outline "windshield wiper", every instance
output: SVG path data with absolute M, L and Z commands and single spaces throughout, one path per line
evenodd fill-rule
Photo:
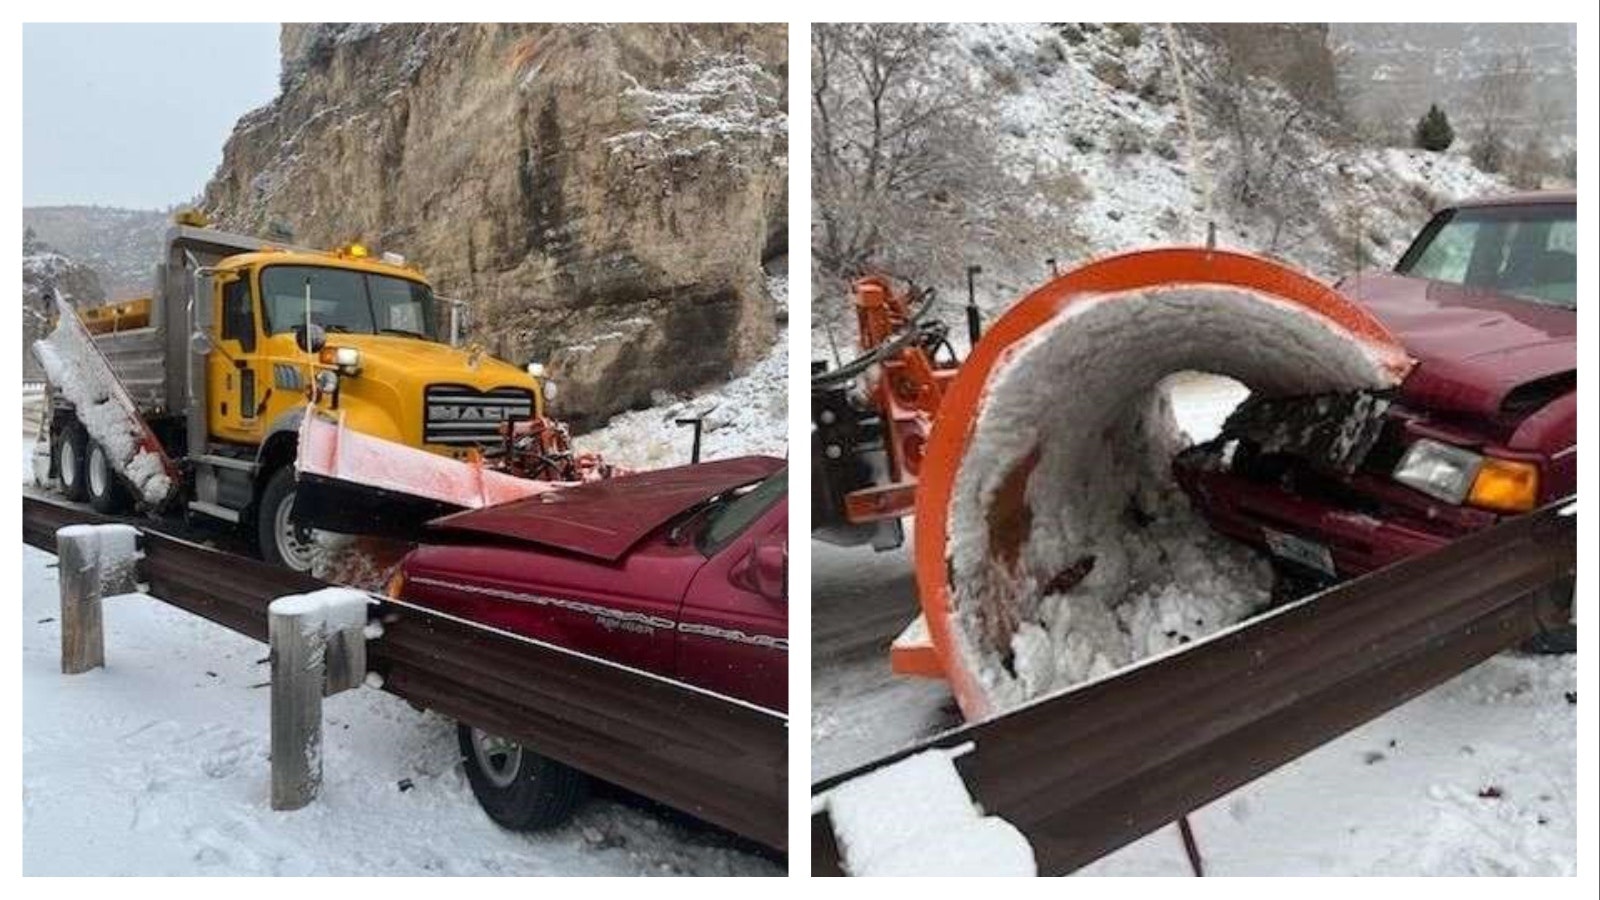
M 386 327 L 379 329 L 379 333 L 386 334 L 397 334 L 411 337 L 422 340 L 429 340 L 428 336 L 418 332 L 395 328 Z
M 681 514 L 679 520 L 668 533 L 668 542 L 673 545 L 681 544 L 682 531 L 708 511 L 732 499 L 733 495 L 731 491 L 711 497 L 692 506 Z

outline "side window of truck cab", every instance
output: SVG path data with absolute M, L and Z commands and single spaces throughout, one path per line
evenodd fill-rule
M 256 331 L 249 277 L 241 277 L 223 285 L 221 325 L 221 338 L 238 341 L 245 353 L 254 352 L 256 348 Z

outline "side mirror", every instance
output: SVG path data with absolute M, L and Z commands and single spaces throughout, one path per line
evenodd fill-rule
M 211 337 L 207 332 L 200 330 L 196 330 L 191 333 L 190 344 L 192 352 L 201 355 L 210 354 L 215 348 L 215 344 Z
M 293 326 L 296 344 L 302 352 L 311 353 L 318 353 L 326 343 L 326 331 L 322 326 L 312 323 L 308 326 L 304 324 Z
M 763 537 L 749 553 L 746 562 L 746 576 L 751 588 L 765 598 L 777 602 L 787 602 L 787 549 L 785 535 L 774 535 Z

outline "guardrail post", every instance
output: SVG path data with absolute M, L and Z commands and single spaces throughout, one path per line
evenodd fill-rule
M 363 685 L 366 675 L 367 595 L 352 589 L 330 588 L 303 595 L 293 595 L 276 599 L 269 605 L 269 632 L 271 668 L 271 805 L 274 810 L 301 809 L 317 797 L 322 779 L 322 698 Z
M 103 667 L 105 662 L 102 599 L 105 595 L 123 593 L 137 589 L 136 564 L 139 557 L 136 528 L 126 525 L 71 525 L 58 529 L 56 537 L 60 596 L 61 666 L 63 674 L 79 674 Z
M 79 674 L 104 666 L 104 651 L 99 546 L 98 535 L 94 526 L 74 525 L 59 529 L 56 536 L 60 595 L 61 669 L 64 674 Z
M 269 633 L 271 669 L 271 713 L 270 736 L 271 770 L 271 807 L 275 810 L 292 810 L 304 807 L 318 794 L 322 775 L 322 720 L 321 713 L 326 655 L 325 615 L 321 602 L 313 595 L 295 595 L 274 600 L 269 607 Z

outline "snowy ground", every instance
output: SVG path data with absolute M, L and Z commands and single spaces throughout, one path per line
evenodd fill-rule
M 1450 682 L 1199 811 L 1191 820 L 1210 875 L 1575 875 L 1577 854 L 1576 707 L 1568 698 L 1576 689 L 1576 657 L 1534 657 L 1508 653 L 1494 658 Z M 1168 827 L 1084 868 L 1082 875 L 1185 875 L 1190 871 L 1176 830 Z
M 693 398 L 613 417 L 605 427 L 573 439 L 579 451 L 599 451 L 607 460 L 635 469 L 650 469 L 689 463 L 693 437 L 691 427 L 674 424 L 677 418 L 703 417 L 701 459 L 706 460 L 753 454 L 785 456 L 787 444 L 787 409 L 785 387 L 787 376 L 787 339 L 778 341 L 769 353 L 745 375 Z
M 1412 874 L 1572 874 L 1576 867 L 1576 751 L 1576 657 L 1530 657 L 1508 652 L 1197 812 L 1192 818 L 1209 874 L 1255 875 Z M 866 548 L 841 549 L 813 541 L 813 779 L 833 774 L 960 723 L 949 692 L 937 681 L 896 677 L 888 671 L 887 644 L 916 613 L 916 593 L 906 550 L 877 554 Z M 1224 379 L 1198 375 L 1181 378 L 1174 393 L 1180 424 L 1196 439 L 1210 437 L 1245 391 Z M 1188 865 L 1175 829 L 1163 829 L 1097 862 L 1082 874 L 1134 875 L 1188 874 Z
M 718 832 L 619 792 L 591 800 L 568 826 L 532 836 L 507 832 L 494 825 L 475 803 L 463 772 L 452 721 L 416 711 L 392 695 L 366 689 L 338 695 L 325 701 L 325 781 L 322 796 L 308 808 L 288 814 L 269 810 L 267 647 L 146 597 L 126 596 L 105 601 L 107 668 L 76 677 L 60 675 L 57 586 L 52 555 L 24 548 L 23 647 L 23 864 L 27 875 L 306 875 L 781 874 L 781 865 Z
M 649 409 L 625 413 L 612 418 L 605 427 L 573 439 L 579 451 L 598 451 L 609 461 L 635 469 L 648 469 L 685 464 L 690 460 L 693 437 L 692 427 L 676 424 L 677 419 L 699 417 L 703 419 L 701 458 L 707 460 L 757 454 L 784 457 L 787 453 L 787 330 L 780 328 L 779 337 L 765 357 L 743 375 L 719 387 L 701 393 L 689 399 L 669 401 Z M 776 304 L 787 307 L 787 277 L 769 279 L 768 286 Z

